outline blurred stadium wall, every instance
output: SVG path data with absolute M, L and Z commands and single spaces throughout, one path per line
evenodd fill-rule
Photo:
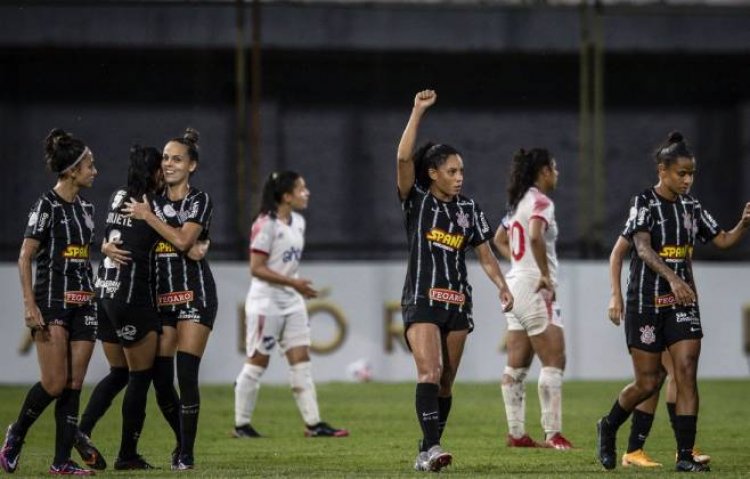
M 43 168 L 41 140 L 52 127 L 68 128 L 91 144 L 100 173 L 94 188 L 85 194 L 96 203 L 101 225 L 108 194 L 124 180 L 128 147 L 135 142 L 159 146 L 189 125 L 201 131 L 202 165 L 193 183 L 212 194 L 216 204 L 212 232 L 212 257 L 243 260 L 253 198 L 268 171 L 288 168 L 302 171 L 312 191 L 306 257 L 314 259 L 404 259 L 404 231 L 395 191 L 394 160 L 396 145 L 416 90 L 429 86 L 439 92 L 439 102 L 425 123 L 422 137 L 452 143 L 464 153 L 467 169 L 466 192 L 478 200 L 495 225 L 503 214 L 506 173 L 511 154 L 518 147 L 547 146 L 556 154 L 562 177 L 555 196 L 561 228 L 560 249 L 564 258 L 605 258 L 626 216 L 629 196 L 655 182 L 650 152 L 673 129 L 681 129 L 697 152 L 699 173 L 694 191 L 725 227 L 733 225 L 750 193 L 750 8 L 745 1 L 588 2 L 456 1 L 241 2 L 227 1 L 3 1 L 0 10 L 0 183 L 5 213 L 0 229 L 0 260 L 15 260 L 30 203 L 55 180 Z M 711 248 L 698 249 L 699 259 L 750 260 L 750 240 L 724 255 Z M 257 19 L 260 67 L 252 70 L 253 19 Z M 237 58 L 245 62 L 242 77 L 236 74 Z M 249 132 L 259 124 L 257 142 Z M 260 87 L 254 103 L 252 85 Z

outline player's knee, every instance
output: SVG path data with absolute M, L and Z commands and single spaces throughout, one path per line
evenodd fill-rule
M 63 376 L 62 378 L 58 377 L 52 378 L 42 378 L 41 383 L 43 388 L 50 396 L 55 397 L 59 397 L 62 393 L 65 388 L 67 381 L 67 377 Z
M 502 380 L 502 384 L 508 385 L 516 383 L 523 383 L 528 373 L 529 367 L 514 368 L 507 365 L 504 370 Z
M 422 368 L 418 373 L 418 382 L 423 383 L 427 383 L 438 384 L 441 382 L 442 372 L 442 367 L 438 365 L 432 367 Z

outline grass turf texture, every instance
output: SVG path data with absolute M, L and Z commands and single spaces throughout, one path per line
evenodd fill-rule
M 140 444 L 140 453 L 160 470 L 121 472 L 112 469 L 120 438 L 120 395 L 93 433 L 93 440 L 107 458 L 108 469 L 96 475 L 119 477 L 173 477 L 178 474 L 200 477 L 413 477 L 423 474 L 412 470 L 418 440 L 421 436 L 414 412 L 414 384 L 318 384 L 318 395 L 323 418 L 335 426 L 348 428 L 352 435 L 347 438 L 304 438 L 302 423 L 288 387 L 263 385 L 253 425 L 265 437 L 260 439 L 235 439 L 230 437 L 233 420 L 233 391 L 231 386 L 204 386 L 196 451 L 196 470 L 184 473 L 169 472 L 169 456 L 174 440 L 151 395 L 146 423 Z M 455 386 L 453 408 L 443 442 L 444 447 L 454 454 L 454 464 L 442 473 L 450 476 L 489 477 L 506 474 L 512 477 L 603 477 L 607 474 L 660 477 L 673 475 L 675 445 L 666 410 L 661 401 L 646 449 L 664 467 L 654 471 L 619 467 L 614 471 L 606 473 L 594 459 L 595 421 L 609 409 L 616 395 L 625 382 L 567 382 L 564 386 L 564 433 L 577 449 L 567 452 L 542 449 L 508 449 L 504 443 L 506 431 L 502 401 L 498 384 L 460 383 Z M 750 449 L 748 443 L 750 381 L 712 381 L 700 382 L 701 400 L 698 443 L 704 451 L 712 455 L 712 474 L 724 477 L 750 477 Z M 53 453 L 54 430 L 53 409 L 51 405 L 28 434 L 15 477 L 36 477 L 46 475 Z M 0 425 L 3 430 L 16 417 L 27 387 L 0 387 Z M 541 440 L 536 383 L 527 383 L 527 430 L 534 439 Z M 618 434 L 618 456 L 624 452 L 629 432 L 628 422 Z M 92 388 L 86 388 L 82 402 L 83 407 Z M 80 459 L 74 450 L 73 460 Z

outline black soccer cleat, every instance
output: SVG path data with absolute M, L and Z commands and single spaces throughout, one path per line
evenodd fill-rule
M 306 437 L 345 437 L 349 435 L 348 430 L 344 429 L 339 429 L 331 427 L 330 425 L 324 422 L 320 422 L 313 426 L 307 426 L 304 433 Z
M 115 460 L 114 467 L 115 470 L 150 470 L 156 468 L 149 463 L 142 457 L 142 456 L 138 455 L 131 458 L 126 459 L 122 459 L 119 457 Z
M 12 473 L 17 469 L 19 458 L 22 448 L 24 442 L 21 436 L 13 432 L 13 428 L 14 424 L 10 424 L 7 429 L 5 439 L 0 450 L 0 467 L 7 473 Z
M 596 457 L 605 469 L 610 470 L 614 469 L 617 461 L 616 446 L 616 435 L 608 429 L 608 422 L 606 416 L 598 420 L 596 425 L 597 429 L 596 444 Z
M 689 460 L 680 460 L 676 462 L 675 470 L 678 472 L 709 472 L 710 468 L 707 464 L 703 464 Z
M 84 433 L 79 430 L 76 433 L 73 446 L 78 452 L 84 464 L 89 467 L 95 470 L 104 470 L 107 466 L 105 459 L 100 452 L 94 445 L 89 437 Z
M 240 426 L 236 426 L 232 434 L 234 438 L 258 438 L 263 437 L 249 424 Z

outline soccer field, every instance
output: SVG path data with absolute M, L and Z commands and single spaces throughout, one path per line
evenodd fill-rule
M 302 424 L 288 388 L 281 386 L 263 386 L 253 423 L 264 439 L 235 439 L 230 436 L 233 419 L 233 391 L 231 385 L 203 387 L 199 432 L 196 448 L 196 470 L 184 474 L 194 477 L 411 477 L 421 474 L 412 470 L 419 433 L 413 406 L 414 384 L 319 384 L 318 393 L 323 419 L 351 431 L 350 438 L 304 438 Z M 653 471 L 618 468 L 612 472 L 604 472 L 594 458 L 594 423 L 608 408 L 624 382 L 569 382 L 564 385 L 564 431 L 577 449 L 565 452 L 542 449 L 507 449 L 504 444 L 505 429 L 503 405 L 497 384 L 460 383 L 455 386 L 453 409 L 443 441 L 443 446 L 454 454 L 454 464 L 442 473 L 453 476 L 488 477 L 506 474 L 512 477 L 601 477 L 605 474 L 634 474 L 661 477 L 671 473 L 675 447 L 665 407 L 660 405 L 647 449 L 656 460 L 664 463 L 666 467 Z M 750 451 L 746 446 L 750 421 L 747 412 L 747 399 L 750 395 L 750 381 L 711 381 L 700 382 L 702 403 L 697 444 L 712 457 L 712 471 L 724 477 L 750 477 Z M 173 439 L 151 396 L 146 424 L 141 441 L 141 453 L 160 470 L 115 473 L 111 468 L 119 444 L 120 422 L 120 397 L 94 431 L 93 440 L 105 455 L 110 468 L 97 474 L 121 477 L 175 477 L 168 464 Z M 53 414 L 50 406 L 27 436 L 16 477 L 35 477 L 45 475 L 51 461 L 54 437 Z M 0 423 L 3 427 L 16 418 L 26 387 L 0 387 Z M 538 402 L 535 382 L 527 387 L 527 428 L 533 438 L 540 439 Z M 629 428 L 627 424 L 618 435 L 618 452 L 625 447 Z M 83 400 L 84 405 L 90 391 L 87 387 Z

